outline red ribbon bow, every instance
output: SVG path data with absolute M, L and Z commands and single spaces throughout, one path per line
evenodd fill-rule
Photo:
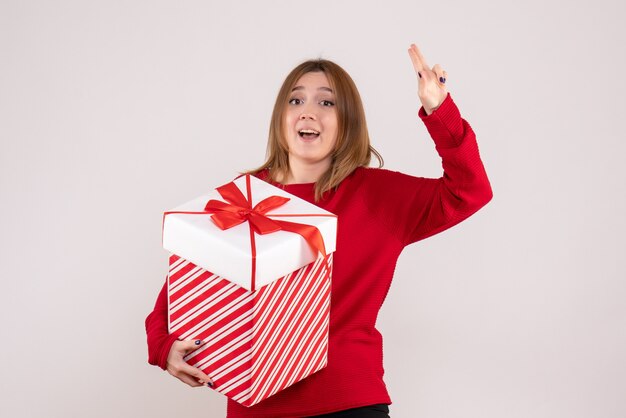
M 252 208 L 250 203 L 235 184 L 232 182 L 216 189 L 220 194 L 228 203 L 223 202 L 219 200 L 209 200 L 204 209 L 207 213 L 212 213 L 211 219 L 220 229 L 225 230 L 247 221 L 252 225 L 256 233 L 261 234 L 265 234 L 275 232 L 281 229 L 277 222 L 265 216 L 266 212 L 281 206 L 290 200 L 289 198 L 277 196 L 271 196 L 263 200 Z
M 274 195 L 266 198 L 251 208 L 251 196 L 250 177 L 246 175 L 246 187 L 248 195 L 247 199 L 233 181 L 216 189 L 228 203 L 211 199 L 205 206 L 205 211 L 212 214 L 211 219 L 220 229 L 225 230 L 242 223 L 248 221 L 255 232 L 262 235 L 282 230 L 301 234 L 315 253 L 321 252 L 326 257 L 325 247 L 320 231 L 314 226 L 267 218 L 266 213 L 289 202 L 289 198 Z

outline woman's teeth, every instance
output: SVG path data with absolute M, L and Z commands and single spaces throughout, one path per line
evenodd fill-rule
M 299 135 L 304 138 L 310 139 L 319 136 L 319 132 L 312 130 L 301 130 L 303 131 L 299 131 Z

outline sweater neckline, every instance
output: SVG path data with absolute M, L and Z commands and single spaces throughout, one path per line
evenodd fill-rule
M 284 189 L 301 190 L 306 190 L 314 188 L 316 182 L 300 183 L 283 184 L 270 179 L 269 178 L 269 170 L 265 169 L 261 174 L 262 178 L 267 181 L 274 186 Z
M 308 198 L 314 196 L 315 187 L 315 183 L 305 183 L 283 184 L 271 181 L 273 182 L 269 183 L 291 194 L 304 198 Z
M 274 186 L 280 188 L 289 192 L 297 192 L 309 194 L 314 194 L 316 182 L 304 183 L 300 183 L 284 184 L 274 181 L 269 178 L 269 169 L 265 169 L 260 172 L 256 175 L 260 178 Z M 353 176 L 364 167 L 357 167 L 344 181 Z

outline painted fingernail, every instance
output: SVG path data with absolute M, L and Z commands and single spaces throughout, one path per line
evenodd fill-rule
M 441 83 L 445 83 L 445 78 L 441 77 L 439 78 L 441 79 L 439 79 Z
M 418 76 L 421 78 L 422 78 L 421 74 L 422 73 L 418 72 Z
M 207 386 L 213 388 L 213 383 L 209 382 L 207 382 Z
M 195 343 L 195 345 L 199 345 L 203 342 L 200 340 L 196 340 Z

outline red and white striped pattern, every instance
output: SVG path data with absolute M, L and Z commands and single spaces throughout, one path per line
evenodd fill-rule
M 201 369 L 212 378 L 215 384 L 214 389 L 245 406 L 251 406 L 310 375 L 326 366 L 330 302 L 330 280 L 332 265 L 332 253 L 296 271 L 252 292 L 211 273 L 176 255 L 171 255 L 168 279 L 169 331 L 184 340 L 201 339 L 207 343 L 184 358 L 188 363 Z

